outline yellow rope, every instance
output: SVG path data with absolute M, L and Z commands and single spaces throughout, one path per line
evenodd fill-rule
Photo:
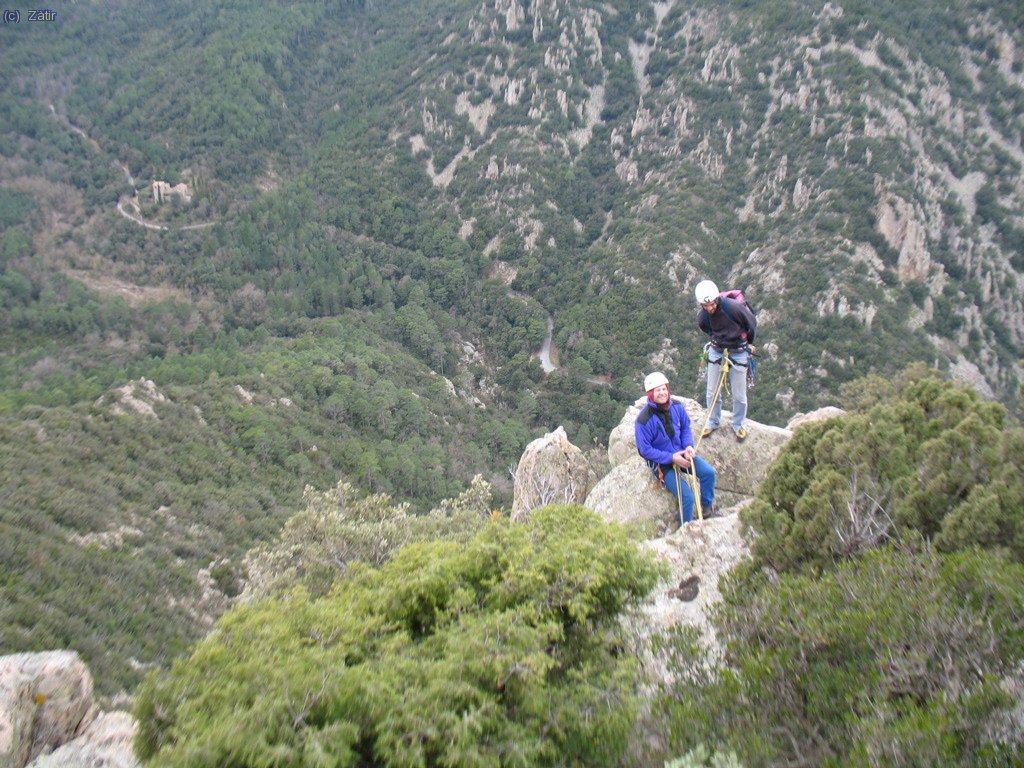
M 718 399 L 721 394 L 724 383 L 726 382 L 731 364 L 728 353 L 728 349 L 723 349 L 723 356 L 721 362 L 722 369 L 719 383 L 714 396 L 707 408 L 705 418 L 704 424 L 701 428 L 694 447 L 695 451 L 699 451 L 699 446 L 715 403 L 717 403 Z
M 697 519 L 703 521 L 703 516 L 702 503 L 700 495 L 700 488 L 699 481 L 696 476 L 694 462 L 696 455 L 691 462 L 687 476 L 687 480 L 689 484 L 694 497 L 694 506 Z

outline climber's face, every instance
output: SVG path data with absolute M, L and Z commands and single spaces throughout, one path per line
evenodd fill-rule
M 668 385 L 663 384 L 650 391 L 647 396 L 655 403 L 659 405 L 663 405 L 669 401 L 670 394 Z

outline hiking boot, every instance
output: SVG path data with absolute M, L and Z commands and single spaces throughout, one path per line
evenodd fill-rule
M 707 506 L 702 508 L 702 514 L 704 519 L 712 518 L 718 516 L 715 505 L 714 504 Z
M 740 429 L 736 431 L 736 438 L 738 442 L 743 442 L 747 437 L 748 433 L 744 426 L 740 428 Z
M 710 437 L 717 429 L 717 427 L 705 427 L 701 433 L 701 437 L 704 438 Z

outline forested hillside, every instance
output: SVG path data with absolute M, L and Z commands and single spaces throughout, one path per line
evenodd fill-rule
M 85 651 L 106 693 L 131 689 L 147 665 L 162 665 L 202 631 L 241 584 L 241 556 L 302 507 L 302 487 L 328 488 L 343 480 L 426 511 L 482 473 L 507 503 L 510 466 L 530 438 L 561 423 L 578 446 L 603 441 L 651 367 L 666 369 L 678 393 L 692 395 L 701 339 L 693 323 L 692 285 L 701 276 L 746 289 L 762 323 L 763 378 L 752 394 L 752 418 L 773 423 L 830 401 L 841 384 L 873 371 L 886 377 L 914 359 L 938 366 L 1016 411 L 1024 330 L 1024 173 L 1024 30 L 1019 2 L 999 0 L 938 8 L 928 2 L 632 2 L 427 0 L 423 2 L 109 2 L 62 5 L 52 21 L 4 25 L 0 49 L 0 453 L 0 649 L 76 647 Z M 164 395 L 151 416 L 114 414 L 110 391 L 143 378 Z M 559 370 L 545 374 L 535 356 L 551 319 Z

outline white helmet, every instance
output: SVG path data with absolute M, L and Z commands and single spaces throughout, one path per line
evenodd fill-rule
M 654 389 L 662 385 L 668 385 L 669 381 L 663 373 L 659 372 L 654 372 L 646 375 L 644 382 L 644 388 L 645 392 L 649 392 Z
M 697 284 L 695 291 L 695 298 L 699 304 L 704 304 L 709 303 L 719 298 L 720 293 L 718 288 L 714 282 L 710 280 L 703 280 Z

